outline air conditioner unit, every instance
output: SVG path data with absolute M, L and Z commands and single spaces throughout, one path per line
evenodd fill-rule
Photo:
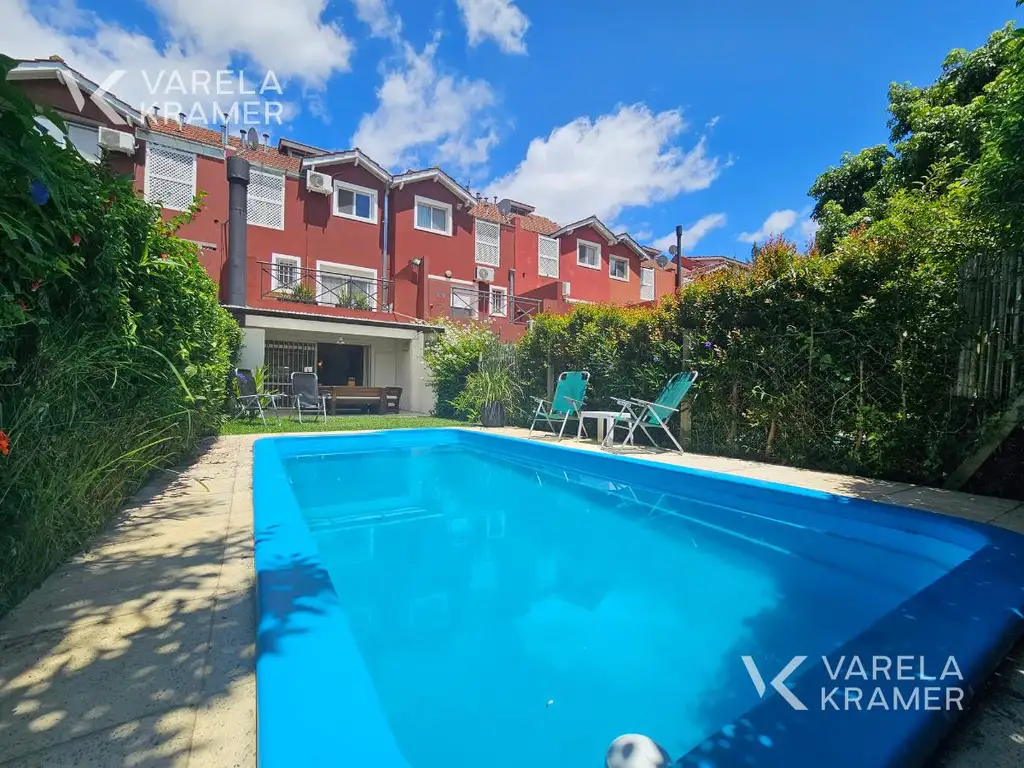
M 307 188 L 309 191 L 327 195 L 332 194 L 333 190 L 332 178 L 326 174 L 321 173 L 311 170 L 307 171 Z
M 134 153 L 136 148 L 135 139 L 132 134 L 125 132 L 103 127 L 99 127 L 98 132 L 98 142 L 101 147 L 110 151 L 118 152 L 130 155 Z
M 569 297 L 571 294 L 571 283 L 567 281 L 562 281 L 562 297 Z
M 488 267 L 476 266 L 476 280 L 489 283 L 494 281 L 495 277 L 495 269 Z

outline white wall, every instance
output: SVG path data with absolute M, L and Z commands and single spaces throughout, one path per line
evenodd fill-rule
M 420 413 L 429 413 L 435 406 L 435 395 L 426 383 L 429 373 L 423 361 L 424 334 L 420 333 L 406 344 L 399 343 L 399 350 L 396 356 L 396 380 L 399 386 L 403 387 L 402 409 Z
M 240 352 L 238 364 L 238 368 L 254 370 L 264 365 L 265 345 L 265 329 L 247 327 L 243 329 L 243 342 Z
M 371 363 L 370 378 L 368 386 L 382 387 L 387 386 L 395 386 L 397 381 L 396 374 L 396 347 L 400 347 L 403 342 L 389 339 L 385 340 L 373 340 L 370 346 Z

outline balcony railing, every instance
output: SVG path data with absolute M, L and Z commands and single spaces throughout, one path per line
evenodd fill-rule
M 259 262 L 261 273 L 261 297 L 296 303 L 370 311 L 391 312 L 393 281 L 380 278 L 325 270 L 302 268 L 295 264 L 284 262 L 273 263 Z
M 510 296 L 504 291 L 480 290 L 459 286 L 452 286 L 448 316 L 457 319 L 481 319 L 490 318 L 494 319 L 507 318 L 512 324 L 526 325 L 534 315 L 542 310 L 541 300 L 519 296 Z

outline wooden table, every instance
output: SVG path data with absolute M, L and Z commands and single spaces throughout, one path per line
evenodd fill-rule
M 376 387 L 367 387 L 344 385 L 323 385 L 319 387 L 320 394 L 330 395 L 331 407 L 331 415 L 337 415 L 338 402 L 345 402 L 357 405 L 371 405 L 377 413 L 384 413 L 387 407 L 384 388 Z

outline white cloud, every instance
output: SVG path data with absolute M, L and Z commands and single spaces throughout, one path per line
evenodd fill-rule
M 388 0 L 352 0 L 355 6 L 357 18 L 368 26 L 374 37 L 388 38 L 397 41 L 402 31 L 402 19 L 396 14 L 392 14 L 388 4 Z
M 691 226 L 682 232 L 682 247 L 684 252 L 690 251 L 712 230 L 726 225 L 727 217 L 725 213 L 715 213 L 704 216 Z M 669 247 L 675 245 L 677 240 L 675 231 L 654 241 L 651 245 L 663 251 L 667 251 Z
M 645 206 L 673 198 L 682 193 L 707 188 L 720 173 L 721 165 L 717 158 L 708 156 L 703 138 L 687 151 L 674 143 L 686 126 L 679 110 L 654 113 L 642 104 L 619 107 L 616 111 L 593 120 L 583 117 L 556 128 L 546 137 L 533 139 L 522 162 L 513 171 L 491 183 L 484 194 L 515 198 L 534 206 L 544 215 L 565 223 L 595 215 L 607 220 L 614 219 L 624 208 Z
M 808 218 L 800 222 L 799 228 L 801 233 L 805 239 L 809 239 L 814 238 L 820 227 L 819 223 L 813 219 Z
M 708 131 L 712 129 L 720 122 L 720 116 L 714 116 L 706 123 L 705 127 Z
M 385 166 L 393 168 L 402 165 L 411 167 L 432 162 L 450 164 L 450 170 L 465 172 L 486 162 L 491 148 L 497 143 L 497 133 L 486 112 L 496 100 L 488 82 L 439 73 L 435 61 L 438 40 L 436 36 L 420 53 L 404 42 L 402 62 L 396 69 L 385 70 L 383 82 L 377 92 L 378 105 L 373 113 L 363 115 L 351 142 Z
M 252 0 L 242 9 L 235 5 L 194 0 L 151 0 L 163 25 L 165 43 L 104 20 L 95 14 L 78 8 L 73 0 L 60 0 L 60 14 L 50 11 L 34 16 L 28 0 L 0 0 L 0 50 L 15 58 L 44 58 L 56 54 L 91 80 L 102 83 L 118 69 L 126 72 L 112 87 L 114 94 L 137 107 L 154 102 L 179 101 L 187 112 L 194 94 L 216 100 L 216 71 L 230 69 L 236 56 L 275 73 L 284 89 L 289 76 L 308 88 L 319 89 L 330 74 L 348 69 L 352 44 L 335 24 L 320 21 L 327 0 L 298 0 L 285 15 L 272 0 Z M 236 73 L 230 90 L 219 101 L 245 100 L 253 97 L 241 96 Z M 247 69 L 245 88 L 258 90 L 264 75 Z M 193 87 L 194 72 L 201 83 L 205 73 L 209 75 L 207 90 Z M 185 88 L 166 88 L 175 71 Z M 268 91 L 264 97 L 283 102 L 281 95 Z
M 739 235 L 738 240 L 742 242 L 753 243 L 761 241 L 772 235 L 778 235 L 783 234 L 795 224 L 800 215 L 796 211 L 787 209 L 771 213 L 758 231 L 752 233 L 744 232 Z
M 474 47 L 488 38 L 492 38 L 505 53 L 526 53 L 524 37 L 530 24 L 529 20 L 512 0 L 457 0 L 467 29 L 468 43 Z

